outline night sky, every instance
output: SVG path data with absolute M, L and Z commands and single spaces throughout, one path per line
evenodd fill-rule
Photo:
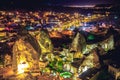
M 0 2 L 0 7 L 5 8 L 6 7 L 10 8 L 8 7 L 15 7 L 13 8 L 18 7 L 24 7 L 22 8 L 27 7 L 33 7 L 48 6 L 62 6 L 66 5 L 64 6 L 68 5 L 66 6 L 73 5 L 78 5 L 76 6 L 85 5 L 90 5 L 105 4 L 119 4 L 120 1 L 118 0 L 4 0 Z
M 83 5 L 84 4 L 102 4 L 113 3 L 113 0 L 42 0 L 44 1 L 41 0 L 41 2 L 52 3 L 61 4 L 65 5 L 69 4 L 73 5 L 78 4 L 82 5 L 81 4 Z
M 24 1 L 30 3 L 28 2 L 32 2 L 34 4 L 37 2 L 39 2 L 39 4 L 50 4 L 55 5 L 53 4 L 66 5 L 76 5 L 74 4 L 79 5 L 84 5 L 88 4 L 86 5 L 91 4 L 89 5 L 94 4 L 113 4 L 111 3 L 115 4 L 119 4 L 120 1 L 118 0 L 2 0 L 0 3 L 5 2 L 3 1 L 12 2 L 19 2 Z
M 65 5 L 88 5 L 101 4 L 119 4 L 119 0 L 39 0 L 42 2 L 40 3 L 50 4 L 54 5 L 52 4 Z

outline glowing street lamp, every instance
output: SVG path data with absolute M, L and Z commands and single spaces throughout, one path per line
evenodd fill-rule
M 20 74 L 24 73 L 25 69 L 29 68 L 28 67 L 28 64 L 24 63 L 20 63 L 19 65 L 18 63 L 18 74 Z

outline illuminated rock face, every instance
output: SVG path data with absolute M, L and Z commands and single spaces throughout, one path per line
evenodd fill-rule
M 99 68 L 100 68 L 100 64 L 99 57 L 96 52 L 96 50 L 93 50 L 93 55 L 94 59 L 93 57 L 93 63 L 94 67 Z
M 6 66 L 11 65 L 12 59 L 11 61 L 11 56 L 7 54 L 5 55 L 4 66 Z
M 40 49 L 38 45 L 37 46 L 37 41 L 33 40 L 33 39 L 28 33 L 28 35 L 20 37 L 15 43 L 13 47 L 13 61 L 12 66 L 14 71 L 19 74 L 20 73 L 24 73 L 26 71 L 30 72 L 31 70 L 31 72 L 36 70 L 39 69 L 39 64 L 38 63 L 39 59 Z
M 94 56 L 92 52 L 91 54 L 90 54 L 87 56 L 86 57 L 82 64 L 81 64 L 79 68 L 79 72 L 80 74 L 88 70 L 89 69 L 94 67 L 94 61 L 93 63 L 94 59 Z
M 78 32 L 73 40 L 73 42 L 72 42 L 70 47 L 70 51 L 81 52 L 81 53 L 85 50 L 86 46 L 86 42 L 84 37 Z
M 41 53 L 40 60 L 43 61 L 43 60 L 41 60 L 43 57 L 43 54 L 45 56 L 47 54 L 53 52 L 53 45 L 48 34 L 44 31 L 40 31 L 40 32 L 36 37 L 39 45 L 41 49 Z
M 106 51 L 114 49 L 114 39 L 112 34 L 110 37 L 103 41 L 99 43 L 104 50 Z

